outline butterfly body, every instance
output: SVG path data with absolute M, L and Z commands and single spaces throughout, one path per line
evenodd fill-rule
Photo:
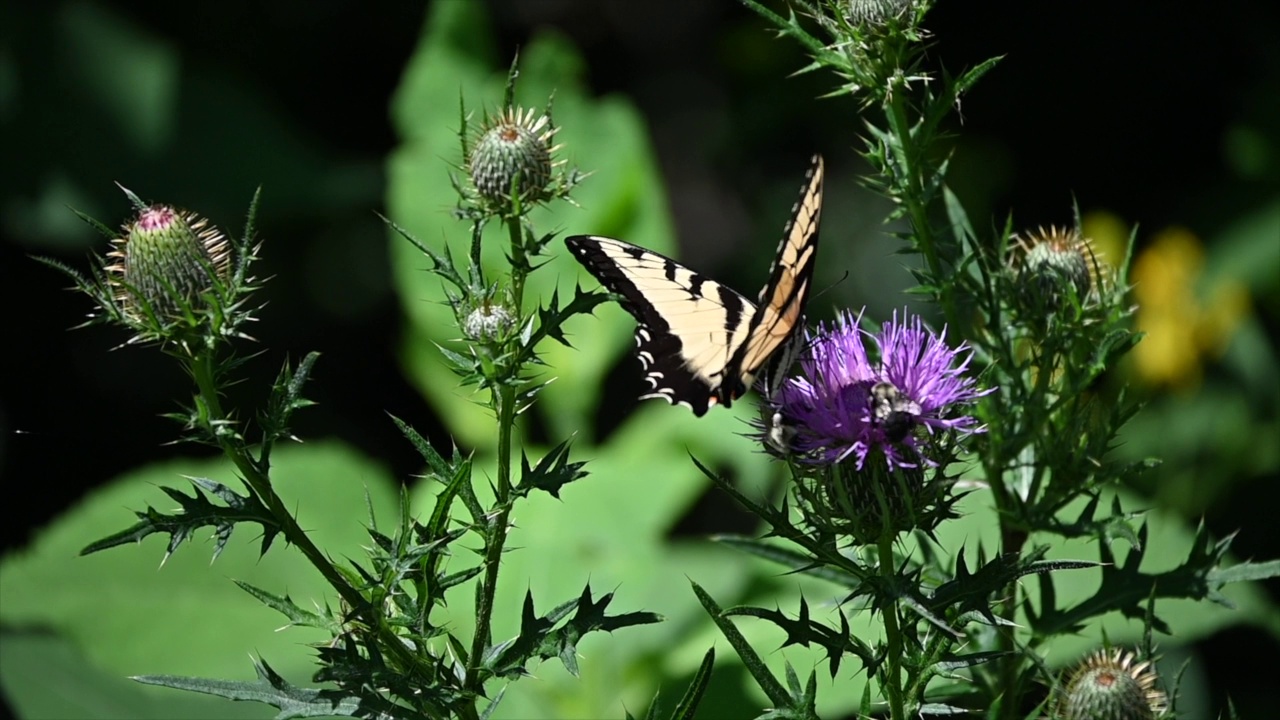
M 771 386 L 779 380 L 798 351 L 798 337 L 814 265 L 822 196 L 823 162 L 815 156 L 772 266 L 768 281 L 754 302 L 725 285 L 684 266 L 670 258 L 620 240 L 597 236 L 572 236 L 565 240 L 570 251 L 604 286 L 621 297 L 623 306 L 637 321 L 637 352 L 651 390 L 642 397 L 660 397 L 674 404 L 685 404 L 699 417 L 716 403 L 727 407 L 744 394 L 763 373 Z

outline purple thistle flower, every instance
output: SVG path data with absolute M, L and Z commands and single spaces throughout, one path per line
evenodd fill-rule
M 971 358 L 966 345 L 953 349 L 945 345 L 945 330 L 937 336 L 925 329 L 920 318 L 905 315 L 901 323 L 896 313 L 877 335 L 859 329 L 860 314 L 842 313 L 831 326 L 822 325 L 808 338 L 809 350 L 801 360 L 801 375 L 787 379 L 769 403 L 794 434 L 789 443 L 801 460 L 813 464 L 835 464 L 855 455 L 857 469 L 861 470 L 872 450 L 879 447 L 890 467 L 915 468 L 920 460 L 931 466 L 938 464 L 920 452 L 919 427 L 928 435 L 948 431 L 963 435 L 984 431 L 972 416 L 960 414 L 960 407 L 991 391 L 978 390 L 973 379 L 965 375 Z M 875 343 L 877 362 L 871 362 L 863 338 Z

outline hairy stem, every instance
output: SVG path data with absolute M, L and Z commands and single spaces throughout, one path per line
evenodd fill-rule
M 254 460 L 246 446 L 245 440 L 230 430 L 231 422 L 223 410 L 216 384 L 215 348 L 208 347 L 186 358 L 186 365 L 197 387 L 203 422 L 225 456 L 233 463 L 250 489 L 268 509 L 279 526 L 280 532 L 290 544 L 297 547 L 347 604 L 377 628 L 383 640 L 383 647 L 389 649 L 408 674 L 413 672 L 419 664 L 391 629 L 387 627 L 378 613 L 368 612 L 368 603 L 310 539 L 273 488 L 269 476 L 269 466 Z
M 483 678 L 479 670 L 485 649 L 491 644 L 493 610 L 500 563 L 506 540 L 511 506 L 511 467 L 510 463 L 513 427 L 515 422 L 515 389 L 502 383 L 493 389 L 498 429 L 497 468 L 497 480 L 494 510 L 483 522 L 487 525 L 483 579 L 477 589 L 476 608 L 476 629 L 473 636 L 466 688 L 478 695 L 482 691 Z
M 903 204 L 915 238 L 915 244 L 924 258 L 930 276 L 938 289 L 938 301 L 942 306 L 946 322 L 953 327 L 960 327 L 952 295 L 952 283 L 944 282 L 946 269 L 938 251 L 938 239 L 933 232 L 924 198 L 924 180 L 923 161 L 925 148 L 918 147 L 911 130 L 906 85 L 892 89 L 885 101 L 884 108 L 890 130 L 897 136 L 897 147 L 889 150 L 895 155 L 900 177 L 897 182 L 898 200 Z
M 883 608 L 882 614 L 884 619 L 885 633 L 887 645 L 886 668 L 880 672 L 881 685 L 889 705 L 890 717 L 894 720 L 905 720 L 901 672 L 903 648 L 902 638 L 898 620 L 897 604 Z M 878 543 L 880 573 L 889 584 L 894 582 L 895 565 L 892 552 L 893 534 L 884 531 Z
M 520 316 L 522 311 L 524 283 L 526 272 L 527 260 L 523 240 L 520 216 L 514 213 L 506 221 L 511 249 L 512 281 L 512 292 L 516 315 Z
M 1019 584 L 1013 581 L 1006 589 L 1005 598 L 999 608 L 1000 617 L 1007 622 L 999 631 L 999 651 L 1005 654 L 998 660 L 999 687 L 1010 693 L 1017 685 L 1019 674 L 1024 662 L 1017 649 L 1014 633 L 1017 609 L 1019 602 Z M 1002 552 L 1020 554 L 1027 537 L 1027 532 L 1002 524 L 1001 531 Z M 1013 720 L 1020 716 L 1017 702 L 1001 702 L 1000 718 L 1004 720 Z
M 267 467 L 261 467 L 250 455 L 242 440 L 228 430 L 229 422 L 223 411 L 215 382 L 213 352 L 209 350 L 199 354 L 189 362 L 190 371 L 196 383 L 206 414 L 204 419 L 226 457 L 233 462 L 252 491 L 267 507 L 280 525 L 282 533 L 289 542 L 299 548 L 325 578 L 353 608 L 364 605 L 363 598 L 345 580 L 299 526 L 271 485 Z

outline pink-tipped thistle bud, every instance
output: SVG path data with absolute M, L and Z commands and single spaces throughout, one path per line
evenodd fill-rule
M 230 245 L 218 229 L 199 216 L 162 205 L 153 205 L 142 210 L 136 218 L 124 225 L 122 235 L 113 241 L 113 249 L 107 255 L 115 260 L 107 268 L 111 274 L 116 300 L 125 314 L 142 321 L 150 314 L 162 321 L 181 317 L 186 311 L 200 308 L 203 296 L 228 279 L 230 263 Z

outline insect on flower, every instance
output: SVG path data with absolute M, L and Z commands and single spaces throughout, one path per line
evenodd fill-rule
M 921 462 L 931 466 L 935 462 L 924 453 L 922 438 L 949 431 L 962 436 L 983 430 L 963 409 L 984 393 L 966 373 L 970 357 L 965 345 L 952 349 L 945 344 L 945 332 L 936 336 L 925 328 L 920 318 L 896 314 L 877 334 L 859 329 L 860 316 L 844 313 L 833 324 L 821 326 L 809 339 L 809 350 L 802 360 L 799 376 L 787 379 L 770 401 L 764 416 L 774 418 L 763 439 L 773 444 L 785 439 L 789 449 L 810 464 L 837 464 L 853 456 L 860 470 L 873 449 L 880 448 L 890 466 L 915 467 Z M 777 427 L 789 428 L 786 434 L 776 431 Z

